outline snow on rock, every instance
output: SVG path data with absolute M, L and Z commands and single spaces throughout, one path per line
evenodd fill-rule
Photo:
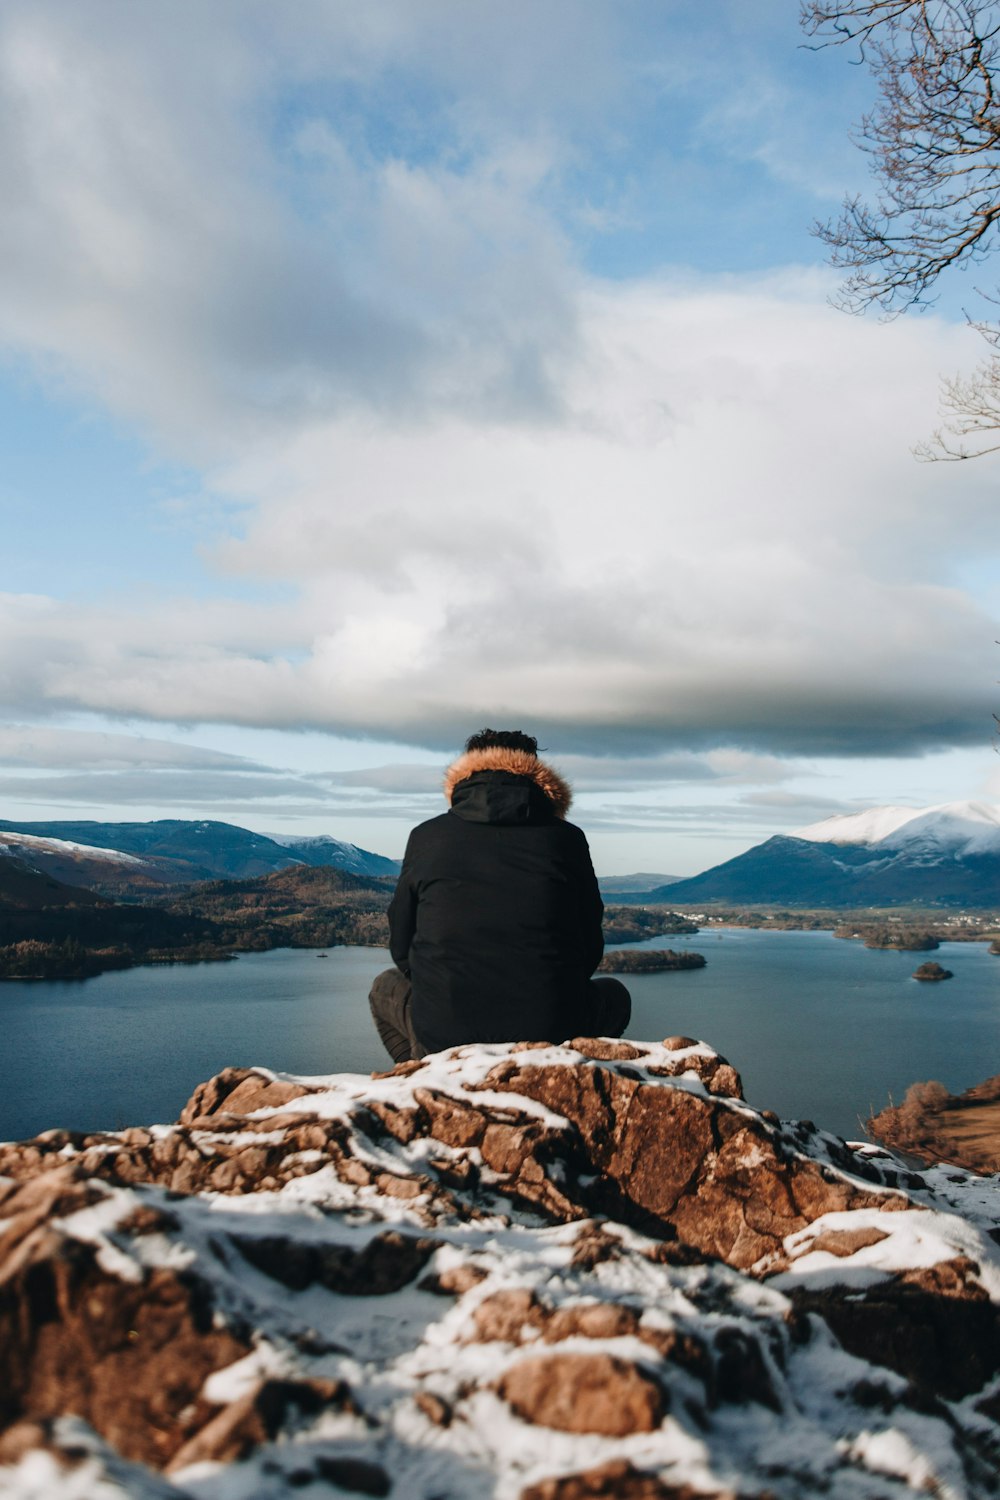
M 1000 853 L 1000 806 L 977 802 L 960 802 L 925 808 L 884 806 L 853 814 L 836 815 L 793 832 L 792 837 L 815 842 L 873 845 L 890 850 L 938 852 L 961 856 Z
M 820 1494 L 841 1500 L 933 1493 L 943 1500 L 996 1495 L 1000 1447 L 1000 1184 L 946 1167 L 915 1174 L 872 1146 L 861 1148 L 745 1104 L 736 1070 L 704 1044 L 677 1037 L 657 1045 L 578 1038 L 567 1044 L 460 1047 L 377 1076 L 303 1077 L 231 1068 L 198 1088 L 176 1124 L 87 1136 L 58 1130 L 0 1150 L 0 1494 L 23 1500 L 291 1500 L 292 1495 L 389 1495 L 401 1500 L 696 1500 L 788 1500 Z

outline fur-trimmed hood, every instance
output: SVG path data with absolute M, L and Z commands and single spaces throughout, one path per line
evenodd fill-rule
M 512 775 L 530 778 L 552 803 L 557 816 L 564 819 L 571 805 L 572 793 L 569 784 L 547 764 L 529 752 L 501 747 L 464 752 L 447 770 L 444 780 L 444 794 L 450 806 L 456 785 L 478 772 L 502 772 Z

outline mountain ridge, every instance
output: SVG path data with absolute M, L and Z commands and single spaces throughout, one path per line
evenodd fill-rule
M 840 814 L 792 832 L 791 836 L 816 842 L 877 845 L 883 848 L 903 849 L 916 846 L 967 853 L 1000 853 L 1000 807 L 988 803 L 967 801 L 916 808 L 887 805 L 852 814 Z
M 847 908 L 906 906 L 995 908 L 1000 905 L 1000 809 L 986 803 L 951 803 L 928 808 L 880 807 L 856 814 L 838 815 L 788 835 L 776 834 L 756 846 L 694 877 L 647 892 L 644 901 L 688 905 L 692 902 Z
M 101 822 L 96 820 L 0 821 L 0 847 L 18 847 L 28 863 L 61 881 L 113 895 L 141 895 L 174 885 L 187 885 L 208 880 L 249 878 L 300 865 L 346 869 L 355 874 L 379 876 L 396 873 L 397 862 L 324 835 L 302 841 L 283 841 L 219 820 L 162 819 L 130 822 Z

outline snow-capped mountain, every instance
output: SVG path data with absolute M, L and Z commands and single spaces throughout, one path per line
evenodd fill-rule
M 837 815 L 793 832 L 795 838 L 841 845 L 858 844 L 896 850 L 925 851 L 939 857 L 984 854 L 1000 854 L 1000 806 L 976 802 L 956 802 L 924 808 L 889 806 L 872 808 L 858 813 Z
M 397 876 L 400 869 L 400 862 L 337 839 L 330 835 L 300 836 L 272 833 L 268 838 L 308 865 L 333 867 L 360 875 Z
M 106 893 L 140 893 L 159 887 L 171 878 L 159 861 L 120 849 L 44 833 L 25 833 L 0 824 L 0 855 L 6 855 L 23 868 L 44 877 L 50 883 Z
M 1000 808 L 992 804 L 962 801 L 925 808 L 886 806 L 829 818 L 785 836 L 775 836 L 743 854 L 695 877 L 648 893 L 645 899 L 689 906 L 691 902 L 782 905 L 790 907 L 862 907 L 904 905 L 986 908 L 1000 908 Z
M 220 821 L 170 819 L 131 823 L 105 823 L 94 821 L 59 821 L 23 824 L 0 819 L 0 848 L 7 847 L 30 866 L 68 884 L 89 887 L 117 896 L 141 895 L 169 886 L 218 879 L 246 879 L 301 865 L 331 866 L 364 875 L 395 875 L 399 863 L 323 835 L 315 839 L 275 838 Z
M 18 853 L 30 860 L 32 855 L 39 856 L 49 855 L 70 858 L 80 857 L 124 865 L 141 867 L 150 863 L 137 856 L 119 850 L 100 847 L 57 838 L 48 838 L 9 831 L 0 831 L 0 851 Z

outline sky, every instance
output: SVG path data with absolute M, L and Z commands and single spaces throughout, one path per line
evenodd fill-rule
M 870 182 L 850 130 L 873 99 L 872 78 L 842 50 L 804 48 L 793 0 L 510 0 L 498 7 L 467 0 L 212 0 L 6 0 L 0 14 L 0 816 L 13 820 L 219 818 L 264 832 L 328 834 L 398 857 L 411 824 L 443 810 L 440 775 L 467 735 L 487 724 L 531 731 L 572 784 L 599 873 L 695 873 L 772 835 L 871 805 L 1000 799 L 993 713 L 1000 703 L 998 461 L 918 464 L 911 449 L 937 426 L 939 381 L 980 357 L 962 311 L 976 280 L 956 275 L 932 310 L 886 323 L 836 310 L 836 278 L 811 227 Z

